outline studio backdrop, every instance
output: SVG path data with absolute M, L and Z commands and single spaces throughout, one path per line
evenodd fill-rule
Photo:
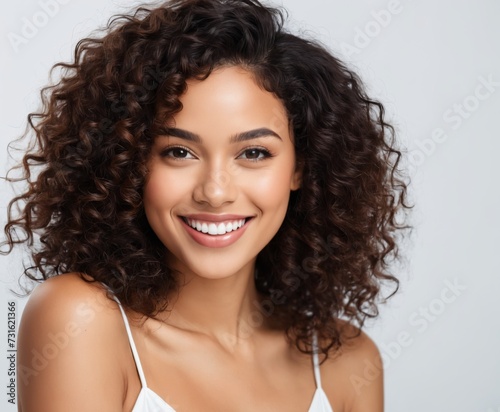
M 282 0 L 271 4 L 284 6 L 290 13 L 289 28 L 306 36 L 318 39 L 361 75 L 371 95 L 384 103 L 389 120 L 405 153 L 405 166 L 411 178 L 410 195 L 415 206 L 411 219 L 414 234 L 400 247 L 405 260 L 392 269 L 401 282 L 400 291 L 383 306 L 377 319 L 367 323 L 367 331 L 381 350 L 385 368 L 385 403 L 387 412 L 500 412 L 500 323 L 499 314 L 500 272 L 497 261 L 500 247 L 500 140 L 498 123 L 500 112 L 500 56 L 498 42 L 500 38 L 500 2 L 493 0 L 421 0 L 360 0 L 353 2 L 337 0 Z M 24 134 L 27 114 L 39 109 L 39 90 L 50 81 L 49 70 L 55 62 L 72 60 L 75 43 L 105 24 L 111 15 L 131 10 L 138 2 L 122 0 L 25 0 L 5 3 L 1 15 L 1 48 L 0 173 L 3 177 L 14 162 L 7 152 L 8 143 Z M 27 258 L 26 251 L 19 250 L 7 256 L 0 256 L 0 412 L 17 411 L 15 388 L 20 377 L 15 375 L 17 329 L 26 300 L 13 294 Z M 363 376 L 350 376 L 352 384 L 360 391 L 382 372 L 378 366 L 367 363 Z M 2 179 L 0 185 L 0 223 L 5 224 L 7 205 L 15 190 Z M 12 149 L 11 156 L 19 160 L 20 153 Z

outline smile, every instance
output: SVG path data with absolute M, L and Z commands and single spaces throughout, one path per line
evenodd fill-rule
M 230 232 L 240 229 L 245 223 L 245 219 L 236 220 L 232 221 L 218 222 L 206 222 L 198 220 L 192 219 L 184 218 L 187 223 L 193 228 L 200 232 L 211 235 L 223 235 Z
M 193 240 L 199 244 L 208 247 L 212 247 L 216 248 L 229 246 L 238 240 L 242 236 L 252 219 L 252 217 L 242 219 L 222 221 L 221 222 L 205 221 L 183 217 L 181 215 L 180 219 L 182 222 L 184 227 Z

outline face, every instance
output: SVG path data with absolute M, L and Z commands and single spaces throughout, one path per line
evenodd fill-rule
M 183 108 L 165 128 L 164 134 L 155 138 L 149 163 L 149 174 L 144 190 L 144 207 L 150 225 L 167 249 L 168 265 L 187 275 L 216 279 L 231 276 L 243 270 L 252 270 L 257 255 L 275 235 L 284 220 L 291 191 L 299 188 L 300 173 L 296 166 L 294 147 L 284 106 L 276 97 L 258 86 L 250 73 L 238 67 L 228 67 L 215 70 L 204 81 L 190 80 L 186 92 L 180 98 Z

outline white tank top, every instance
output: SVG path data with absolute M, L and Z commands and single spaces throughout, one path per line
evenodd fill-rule
M 157 394 L 148 387 L 137 350 L 131 332 L 128 319 L 119 300 L 114 295 L 113 297 L 118 304 L 123 317 L 129 341 L 133 356 L 140 379 L 142 387 L 132 410 L 132 412 L 176 412 L 175 409 L 168 404 Z M 324 391 L 321 386 L 321 381 L 319 363 L 317 351 L 317 337 L 313 334 L 313 360 L 315 380 L 317 386 L 310 406 L 307 412 L 334 412 Z

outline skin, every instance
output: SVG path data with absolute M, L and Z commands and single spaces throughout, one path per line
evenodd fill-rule
M 168 126 L 198 134 L 203 142 L 195 143 L 167 133 L 156 139 L 149 164 L 150 174 L 144 190 L 144 204 L 149 223 L 169 250 L 168 264 L 177 270 L 183 285 L 178 293 L 168 297 L 170 306 L 155 319 L 147 319 L 136 313 L 128 313 L 133 335 L 149 387 L 178 411 L 230 412 L 276 411 L 307 412 L 316 387 L 310 355 L 303 355 L 287 342 L 283 332 L 274 329 L 265 315 L 254 321 L 259 297 L 253 282 L 256 256 L 275 234 L 283 220 L 291 191 L 300 188 L 301 169 L 297 165 L 285 110 L 281 102 L 270 93 L 259 88 L 249 73 L 237 66 L 215 70 L 205 81 L 189 81 L 187 91 L 181 98 L 183 108 Z M 80 412 L 92 410 L 131 411 L 141 387 L 120 313 L 115 302 L 107 299 L 101 285 L 85 283 L 77 274 L 65 274 L 48 280 L 35 289 L 24 311 L 18 338 L 19 410 L 25 412 Z M 363 331 L 321 366 L 322 385 L 335 412 L 381 412 L 383 408 L 383 377 L 378 348 Z M 254 216 L 247 229 L 238 241 L 228 247 L 215 249 L 199 245 L 188 236 L 179 219 L 179 214 L 202 213 L 231 213 Z M 230 143 L 231 135 L 264 127 L 280 137 L 267 135 L 239 143 Z M 251 150 L 257 147 L 274 155 L 262 160 L 263 153 Z M 356 329 L 346 324 L 346 333 Z M 183 145 L 185 151 L 172 148 Z
M 259 88 L 250 74 L 238 68 L 231 67 L 216 71 L 205 81 L 188 81 L 188 91 L 180 98 L 184 109 L 174 117 L 172 124 L 175 128 L 198 135 L 203 142 L 195 143 L 170 135 L 158 137 L 152 149 L 152 155 L 149 165 L 149 177 L 144 189 L 144 205 L 149 224 L 170 252 L 168 258 L 169 265 L 182 274 L 183 291 L 179 295 L 169 322 L 177 324 L 189 322 L 191 328 L 209 335 L 231 351 L 240 344 L 241 326 L 254 310 L 258 298 L 253 280 L 257 255 L 272 238 L 283 222 L 291 190 L 299 189 L 300 172 L 296 166 L 294 148 L 284 107 L 273 95 Z M 200 245 L 188 235 L 179 217 L 192 213 L 235 214 L 254 217 L 242 237 L 230 246 L 219 248 L 212 248 Z M 259 138 L 230 144 L 231 135 L 263 128 L 270 130 Z M 274 157 L 265 157 L 268 151 Z M 185 148 L 181 153 L 179 147 Z

